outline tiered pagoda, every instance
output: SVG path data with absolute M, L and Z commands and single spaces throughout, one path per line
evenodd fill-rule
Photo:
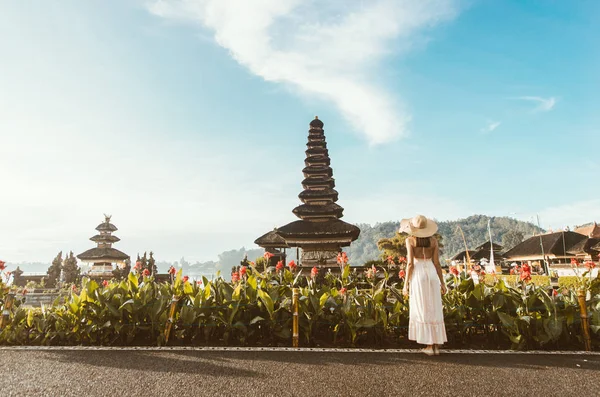
M 93 248 L 82 253 L 76 256 L 83 262 L 92 263 L 92 265 L 89 273 L 99 275 L 107 274 L 112 274 L 113 268 L 113 263 L 120 267 L 124 267 L 130 258 L 128 255 L 112 247 L 112 244 L 121 240 L 112 233 L 118 230 L 116 226 L 111 223 L 111 216 L 105 214 L 105 221 L 95 228 L 99 233 L 89 239 L 97 243 L 97 247 Z
M 293 213 L 300 219 L 277 229 L 277 234 L 283 238 L 289 247 L 299 247 L 302 251 L 300 262 L 301 267 L 329 267 L 336 268 L 336 258 L 342 247 L 349 246 L 360 234 L 360 228 L 340 220 L 343 215 L 343 208 L 336 203 L 338 199 L 338 192 L 334 189 L 335 184 L 323 128 L 323 122 L 316 117 L 310 124 L 306 154 L 305 165 L 303 172 L 305 178 L 302 182 L 303 190 L 299 195 L 302 204 L 293 209 Z

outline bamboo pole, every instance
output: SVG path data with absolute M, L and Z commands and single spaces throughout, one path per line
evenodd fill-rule
M 2 316 L 0 318 L 0 330 L 4 329 L 8 323 L 10 318 L 10 311 L 11 311 L 14 300 L 14 294 L 7 294 L 5 303 L 4 308 L 2 312 Z
M 293 308 L 293 330 L 292 341 L 293 347 L 299 347 L 299 323 L 298 325 L 299 319 L 299 306 L 298 302 L 299 290 L 298 288 L 293 288 L 292 302 Z
M 591 340 L 589 322 L 589 316 L 587 312 L 586 299 L 586 290 L 578 290 L 577 295 L 580 308 L 580 315 L 582 323 L 583 338 L 584 342 L 584 347 L 586 351 L 591 351 Z
M 178 301 L 180 297 L 174 295 L 172 300 L 171 302 L 171 306 L 169 312 L 169 317 L 166 324 L 165 333 L 165 344 L 168 344 L 169 339 L 172 326 L 174 322 L 175 313 Z

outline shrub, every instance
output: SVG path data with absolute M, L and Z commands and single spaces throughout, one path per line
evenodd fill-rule
M 9 323 L 0 333 L 0 344 L 9 345 L 164 345 L 170 306 L 175 305 L 175 312 L 169 343 L 179 345 L 290 345 L 292 324 L 292 289 L 299 288 L 299 326 L 302 346 L 334 346 L 403 347 L 415 345 L 407 340 L 409 313 L 408 301 L 400 293 L 401 284 L 393 283 L 385 271 L 383 279 L 369 278 L 366 289 L 358 278 L 361 273 L 346 268 L 341 276 L 330 274 L 322 275 L 322 282 L 285 269 L 278 272 L 260 272 L 251 266 L 236 282 L 231 283 L 220 277 L 211 281 L 203 277 L 201 285 L 185 279 L 180 270 L 172 283 L 158 283 L 151 277 L 138 278 L 131 273 L 126 280 L 100 285 L 92 280 L 85 279 L 70 291 L 67 298 L 43 309 L 24 308 L 19 300 L 12 310 Z M 476 284 L 463 274 L 458 276 L 448 275 L 449 292 L 443 297 L 445 321 L 450 346 L 462 347 L 530 349 L 581 349 L 581 325 L 576 294 L 573 289 L 553 297 L 545 286 L 537 286 L 533 283 L 512 286 L 502 278 L 489 285 L 485 283 Z M 588 303 L 595 346 L 600 346 L 600 277 L 589 284 L 591 298 Z

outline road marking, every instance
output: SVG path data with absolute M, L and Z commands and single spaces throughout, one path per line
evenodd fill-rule
M 94 346 L 0 346 L 0 351 L 16 350 L 21 351 L 156 351 L 160 352 L 179 351 L 188 351 L 231 352 L 286 352 L 309 353 L 377 353 L 400 354 L 422 354 L 420 349 L 374 349 L 352 348 L 303 348 L 281 347 L 207 347 L 185 346 L 161 347 L 142 347 L 128 346 L 124 347 Z M 600 355 L 600 352 L 572 351 L 526 351 L 504 350 L 479 350 L 457 349 L 442 349 L 440 354 L 482 354 L 505 355 Z

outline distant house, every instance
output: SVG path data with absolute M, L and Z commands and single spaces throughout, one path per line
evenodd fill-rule
M 570 231 L 557 232 L 534 236 L 526 240 L 504 253 L 506 260 L 517 262 L 549 260 L 552 263 L 569 263 L 575 256 L 568 252 L 576 245 L 588 239 L 585 235 Z
M 558 271 L 560 275 L 572 274 L 570 263 L 572 259 L 576 259 L 580 261 L 591 260 L 597 261 L 599 252 L 596 248 L 600 241 L 599 239 L 592 239 L 585 235 L 571 231 L 563 231 L 534 236 L 524 241 L 510 250 L 503 254 L 506 261 L 517 262 L 537 263 L 541 264 L 546 260 L 552 270 Z
M 575 232 L 586 236 L 590 238 L 600 238 L 600 226 L 598 226 L 596 222 L 591 223 L 591 224 L 579 227 L 575 229 Z

